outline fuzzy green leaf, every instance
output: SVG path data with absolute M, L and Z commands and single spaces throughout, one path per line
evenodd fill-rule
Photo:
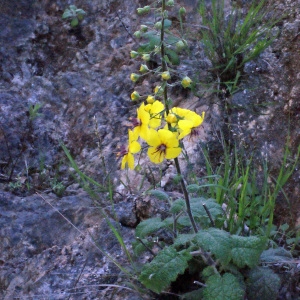
M 203 288 L 196 290 L 183 294 L 181 297 L 182 300 L 196 300 L 203 299 Z
M 248 300 L 254 300 L 258 299 L 262 300 L 277 299 L 278 292 L 280 287 L 280 279 L 278 275 L 274 273 L 270 268 L 257 267 L 249 271 L 248 276 L 247 282 Z
M 74 18 L 70 21 L 72 22 L 70 23 L 72 27 L 76 27 L 79 23 L 79 22 L 78 18 Z
M 204 290 L 204 299 L 207 300 L 235 300 L 244 299 L 244 290 L 241 285 L 238 279 L 233 275 L 229 273 L 225 273 L 223 276 L 217 275 L 218 274 L 209 277 L 206 283 L 206 287 Z
M 160 190 L 151 190 L 147 192 L 149 193 L 147 194 L 151 194 L 149 195 L 153 196 L 159 200 L 164 200 L 168 201 L 169 197 L 170 196 L 166 193 Z
M 231 235 L 231 254 L 232 260 L 240 269 L 246 266 L 253 267 L 258 264 L 260 256 L 266 245 L 266 239 L 262 237 L 257 237 L 253 236 L 247 237 L 243 237 L 235 235 Z
M 166 48 L 165 51 L 166 54 L 173 65 L 179 65 L 180 63 L 180 59 L 177 53 L 174 51 L 170 49 Z
M 180 199 L 175 200 L 172 204 L 170 208 L 170 212 L 176 214 L 180 213 L 181 211 L 185 210 L 186 206 L 186 204 L 184 200 L 180 198 Z
M 187 191 L 190 193 L 195 193 L 199 191 L 200 187 L 198 184 L 191 184 L 187 186 Z
M 193 257 L 185 250 L 178 253 L 173 247 L 166 247 L 158 253 L 158 255 L 148 264 L 144 265 L 143 269 L 139 277 L 139 281 L 140 281 L 148 288 L 156 293 L 160 293 L 169 286 L 171 282 L 175 281 L 178 275 L 184 273 L 188 266 L 188 261 Z
M 156 218 L 151 218 L 144 221 L 139 224 L 136 228 L 136 236 L 140 238 L 144 238 L 155 232 L 161 228 L 166 226 L 164 222 L 158 217 Z
M 144 252 L 149 250 L 143 245 L 145 245 L 151 249 L 153 246 L 153 241 L 149 241 L 146 239 L 142 239 L 143 244 L 139 241 L 137 240 L 133 241 L 132 244 L 133 250 L 135 255 L 138 256 L 142 254 Z
M 64 19 L 69 18 L 74 16 L 74 14 L 71 10 L 67 9 L 66 9 L 63 14 L 62 17 Z
M 210 224 L 210 221 L 207 213 L 204 208 L 203 204 L 205 204 L 207 208 L 210 213 L 213 220 L 216 220 L 218 216 L 219 216 L 223 215 L 223 211 L 221 205 L 217 203 L 214 199 L 206 199 L 202 197 L 198 198 L 192 198 L 190 202 L 191 202 L 191 209 L 194 217 L 196 221 L 201 222 L 202 226 L 206 226 Z
M 290 252 L 281 247 L 277 248 L 274 248 L 276 249 L 271 248 L 262 252 L 260 259 L 263 262 L 286 262 L 292 259 L 293 258 Z
M 195 239 L 199 246 L 203 248 L 205 251 L 209 251 L 218 259 L 225 265 L 228 264 L 231 258 L 230 251 L 231 253 L 231 248 L 232 244 L 231 243 L 230 234 L 227 232 L 223 230 L 214 228 L 210 228 L 205 230 L 201 230 L 196 234 Z
M 183 247 L 188 248 L 188 244 L 190 244 L 194 238 L 195 236 L 195 234 L 180 234 L 175 240 L 173 245 L 175 246 L 173 247 L 180 246 L 185 246 Z

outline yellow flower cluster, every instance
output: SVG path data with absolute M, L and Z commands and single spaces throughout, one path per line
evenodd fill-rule
M 190 110 L 177 107 L 172 108 L 167 115 L 164 104 L 160 101 L 155 99 L 153 96 L 149 95 L 147 99 L 147 105 L 143 102 L 137 110 L 136 118 L 132 119 L 133 129 L 128 131 L 129 139 L 127 147 L 123 147 L 118 154 L 123 157 L 121 167 L 123 170 L 127 165 L 129 169 L 134 169 L 134 154 L 140 152 L 141 146 L 139 139 L 144 140 L 148 146 L 147 154 L 151 162 L 157 164 L 161 163 L 166 159 L 172 159 L 178 157 L 182 151 L 180 141 L 187 136 L 193 136 L 197 134 L 197 128 L 201 125 L 204 120 L 205 113 L 203 112 L 201 116 Z

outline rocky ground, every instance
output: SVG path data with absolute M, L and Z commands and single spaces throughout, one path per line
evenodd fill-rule
M 138 175 L 131 175 L 130 190 L 122 188 L 119 180 L 124 174 L 120 172 L 115 150 L 126 140 L 128 117 L 134 116 L 136 107 L 129 98 L 134 86 L 129 77 L 130 73 L 137 71 L 139 63 L 130 59 L 129 52 L 139 44 L 132 35 L 142 22 L 135 14 L 138 5 L 146 5 L 148 1 L 128 0 L 124 1 L 108 0 L 104 1 L 82 0 L 76 2 L 77 6 L 88 12 L 79 29 L 73 29 L 61 17 L 64 10 L 72 2 L 66 1 L 1 0 L 0 6 L 0 225 L 0 299 L 119 299 L 141 299 L 138 294 L 120 288 L 122 280 L 118 267 L 103 254 L 108 253 L 119 263 L 126 266 L 126 257 L 107 224 L 102 212 L 106 211 L 122 233 L 126 244 L 129 248 L 134 236 L 134 227 L 139 220 L 155 214 L 163 214 L 165 208 L 156 206 L 152 199 L 142 198 L 137 188 L 142 177 Z M 300 0 L 282 0 L 274 2 L 274 9 L 278 14 L 287 14 L 278 26 L 279 35 L 275 42 L 255 61 L 247 64 L 241 90 L 227 99 L 234 107 L 229 117 L 232 137 L 249 158 L 252 152 L 268 158 L 274 175 L 279 167 L 288 134 L 291 151 L 295 153 L 300 141 Z M 206 118 L 200 142 L 208 144 L 216 163 L 220 154 L 219 134 L 224 125 L 224 117 L 218 107 L 219 99 L 216 95 L 205 90 L 200 90 L 201 97 L 181 90 L 173 90 L 172 95 L 180 105 L 193 108 L 199 112 L 206 110 Z M 199 20 L 193 0 L 176 1 L 187 8 L 186 22 L 189 26 L 190 37 L 191 56 L 183 60 L 181 71 L 188 75 L 199 74 L 199 78 L 207 76 L 207 62 L 200 44 L 196 37 Z M 300 172 L 297 168 L 285 188 L 291 202 L 288 206 L 283 197 L 278 201 L 275 222 L 279 224 L 288 223 L 292 226 L 300 225 Z M 80 187 L 62 147 L 62 143 L 66 145 L 81 171 L 92 177 L 104 187 L 108 186 L 107 171 L 116 189 L 115 200 L 116 217 L 113 215 L 107 191 L 97 192 L 96 201 Z M 203 169 L 203 158 L 197 147 L 190 147 L 195 168 L 201 173 Z M 145 79 L 137 88 L 142 92 L 153 86 L 154 82 Z M 174 172 L 171 165 L 165 165 L 164 186 Z M 37 117 L 33 118 L 31 109 L 41 104 Z M 147 178 L 145 185 L 149 187 L 152 179 Z M 95 121 L 98 129 L 95 135 Z M 177 16 L 170 16 L 176 21 Z

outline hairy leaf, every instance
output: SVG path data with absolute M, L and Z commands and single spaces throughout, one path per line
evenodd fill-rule
M 181 297 L 182 300 L 196 300 L 203 299 L 203 288 L 199 289 L 183 294 Z
M 167 48 L 166 47 L 165 52 L 168 57 L 170 61 L 173 65 L 179 65 L 180 63 L 180 59 L 177 53 L 173 50 Z
M 163 191 L 159 190 L 151 190 L 147 192 L 149 193 L 147 194 L 151 194 L 149 195 L 153 196 L 159 200 L 164 200 L 168 201 L 169 197 L 169 195 Z
M 186 249 L 189 243 L 190 244 L 194 238 L 195 236 L 195 234 L 181 234 L 175 239 L 174 243 L 174 247 L 179 246 L 184 246 Z
M 274 273 L 271 269 L 261 267 L 257 267 L 248 272 L 247 286 L 248 298 L 250 300 L 258 300 L 256 299 L 264 300 L 277 299 L 277 295 L 280 287 L 280 279 L 278 275 Z
M 210 228 L 205 230 L 201 230 L 196 234 L 195 239 L 200 247 L 202 247 L 205 251 L 209 251 L 218 259 L 225 265 L 228 264 L 231 258 L 231 248 L 232 244 L 231 243 L 230 234 L 227 232 L 223 230 L 214 228 Z
M 192 257 L 187 250 L 178 252 L 172 247 L 166 247 L 158 253 L 158 255 L 148 264 L 144 265 L 143 269 L 139 277 L 139 281 L 140 281 L 148 288 L 157 293 L 161 293 L 165 289 L 171 284 L 171 282 L 175 281 L 178 275 L 184 273 L 188 266 L 188 262 Z
M 136 240 L 132 243 L 133 250 L 135 255 L 138 256 L 142 254 L 144 252 L 149 250 L 144 246 L 145 245 L 151 249 L 153 246 L 153 241 L 149 241 L 146 239 L 142 239 L 142 241 L 144 244 L 141 243 L 140 241 Z
M 233 262 L 239 267 L 241 268 L 246 266 L 253 267 L 258 264 L 260 256 L 266 245 L 266 239 L 262 237 L 258 237 L 252 236 L 248 237 L 244 237 L 233 235 L 231 237 L 232 242 L 231 243 L 231 254 Z
M 180 199 L 175 200 L 172 204 L 170 208 L 170 212 L 176 214 L 177 214 L 182 211 L 186 208 L 186 204 L 184 200 L 180 198 Z
M 142 238 L 146 237 L 151 234 L 155 232 L 159 229 L 166 226 L 164 222 L 158 217 L 156 218 L 151 218 L 144 221 L 139 224 L 136 228 L 136 236 L 140 238 Z
M 213 199 L 206 199 L 201 197 L 199 198 L 192 198 L 191 201 L 191 208 L 194 218 L 195 216 L 196 221 L 198 221 L 204 226 L 210 225 L 210 221 L 207 213 L 204 208 L 203 204 L 206 204 L 205 205 L 210 213 L 213 220 L 216 220 L 219 215 L 220 217 L 223 213 L 222 207 Z
M 204 299 L 207 300 L 235 300 L 244 299 L 244 290 L 241 285 L 238 279 L 233 275 L 229 273 L 226 273 L 222 276 L 217 274 L 209 277 L 206 283 L 206 287 L 204 290 Z
M 285 262 L 290 260 L 293 258 L 290 252 L 281 247 L 273 249 L 273 247 L 262 252 L 260 259 L 263 262 L 280 262 L 285 261 Z

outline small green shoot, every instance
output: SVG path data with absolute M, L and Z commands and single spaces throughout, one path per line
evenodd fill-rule
M 75 5 L 70 5 L 69 8 L 66 8 L 62 16 L 62 19 L 65 19 L 70 20 L 70 24 L 72 28 L 79 26 L 81 22 L 86 14 L 86 12 L 82 9 L 77 8 Z

